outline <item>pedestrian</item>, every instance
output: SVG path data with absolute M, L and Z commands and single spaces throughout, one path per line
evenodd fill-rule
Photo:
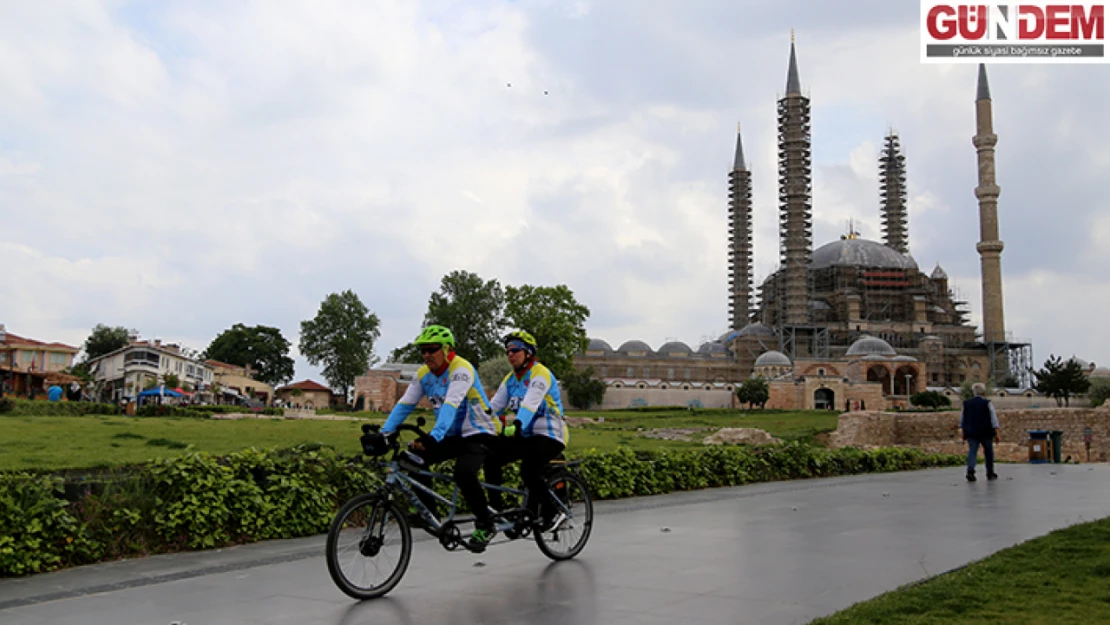
M 1000 442 L 998 419 L 992 402 L 985 397 L 986 389 L 983 383 L 975 383 L 972 387 L 973 397 L 963 402 L 959 424 L 963 438 L 968 444 L 967 467 L 966 479 L 970 482 L 976 481 L 975 468 L 979 447 L 982 446 L 984 455 L 988 480 L 998 479 L 998 475 L 994 471 L 994 455 L 993 444 Z
M 63 389 L 59 385 L 55 384 L 49 387 L 47 394 L 49 402 L 56 402 L 60 401 L 63 395 Z

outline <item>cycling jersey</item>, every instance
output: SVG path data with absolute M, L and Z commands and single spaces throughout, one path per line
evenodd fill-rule
M 452 354 L 443 374 L 435 375 L 426 364 L 417 370 L 415 382 L 410 384 L 381 429 L 382 433 L 392 433 L 410 415 L 422 397 L 428 397 L 436 416 L 436 424 L 429 434 L 438 442 L 449 436 L 471 436 L 477 434 L 496 434 L 490 413 L 490 405 L 474 367 L 464 358 Z
M 493 414 L 504 415 L 507 411 L 516 412 L 516 418 L 521 421 L 522 436 L 540 435 L 548 437 L 566 444 L 568 439 L 558 383 L 550 370 L 536 361 L 519 379 L 514 371 L 505 377 L 491 401 L 490 405 Z

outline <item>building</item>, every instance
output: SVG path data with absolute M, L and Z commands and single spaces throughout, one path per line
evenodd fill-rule
M 588 349 L 574 359 L 579 369 L 589 366 L 612 387 L 693 388 L 716 384 L 737 384 L 755 374 L 772 379 L 772 408 L 842 408 L 859 402 L 876 409 L 904 404 L 913 392 L 983 379 L 1031 386 L 1032 347 L 1028 342 L 1012 341 L 1004 331 L 997 207 L 999 189 L 995 177 L 991 102 L 985 67 L 980 66 L 975 101 L 976 130 L 973 140 L 978 160 L 979 186 L 973 191 L 980 207 L 981 239 L 976 248 L 981 257 L 984 300 L 984 330 L 982 335 L 968 321 L 967 305 L 954 294 L 939 263 L 926 275 L 911 254 L 905 162 L 899 137 L 890 131 L 878 156 L 880 184 L 877 195 L 883 242 L 864 240 L 852 227 L 839 239 L 813 248 L 810 101 L 802 90 L 795 46 L 791 40 L 785 93 L 778 101 L 779 268 L 753 290 L 751 177 L 738 128 L 732 169 L 728 175 L 729 223 L 728 302 L 731 331 L 694 349 L 672 341 L 655 350 L 641 341 L 628 341 L 615 351 L 604 340 L 592 339 Z
M 8 332 L 4 325 L 0 323 L 0 387 L 5 393 L 26 396 L 33 390 L 37 394 L 43 394 L 48 384 L 71 382 L 77 378 L 62 373 L 72 366 L 79 348 L 57 342 L 45 342 L 25 337 Z
M 294 407 L 314 410 L 339 406 L 345 404 L 345 398 L 332 392 L 330 388 L 310 380 L 305 380 L 276 389 L 275 394 L 280 401 L 287 405 Z
M 398 400 L 403 396 L 409 385 L 415 381 L 415 374 L 424 365 L 403 363 L 386 363 L 355 378 L 353 392 L 355 411 L 367 410 L 371 411 L 388 412 L 392 410 Z M 425 397 L 418 405 L 422 407 L 431 408 Z
M 274 390 L 272 386 L 264 382 L 259 381 L 254 378 L 249 365 L 243 367 L 210 359 L 203 362 L 213 370 L 214 387 L 218 390 L 217 394 L 221 401 L 228 401 L 232 403 L 239 403 L 243 401 L 257 401 L 268 405 L 274 397 Z
M 136 397 L 139 392 L 166 382 L 167 375 L 176 376 L 182 390 L 199 393 L 199 398 L 211 399 L 210 390 L 215 377 L 213 368 L 203 362 L 190 357 L 176 344 L 163 344 L 161 340 L 156 339 L 151 341 L 134 340 L 127 346 L 89 361 L 90 372 L 94 377 L 94 394 L 100 401 L 118 401 L 122 399 Z

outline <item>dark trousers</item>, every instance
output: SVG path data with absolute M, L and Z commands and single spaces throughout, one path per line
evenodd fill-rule
M 451 459 L 455 459 L 454 479 L 466 503 L 475 516 L 477 525 L 490 526 L 491 520 L 484 491 L 478 477 L 478 471 L 482 466 L 495 437 L 487 434 L 478 434 L 468 437 L 448 437 L 438 443 L 425 441 L 425 449 L 414 453 L 420 456 L 428 466 Z M 423 492 L 417 492 L 421 500 L 434 514 L 437 509 L 436 501 Z M 414 476 L 415 480 L 431 489 L 433 479 L 426 476 Z
M 982 446 L 985 459 L 987 474 L 990 475 L 994 473 L 993 467 L 994 463 L 993 444 L 993 439 L 989 437 L 981 439 L 973 438 L 968 437 L 967 441 L 969 448 L 967 458 L 967 474 L 974 474 L 979 447 Z
M 487 483 L 499 485 L 503 483 L 503 467 L 510 462 L 521 460 L 521 476 L 523 484 L 529 491 L 528 501 L 524 504 L 535 515 L 541 513 L 545 516 L 550 516 L 554 511 L 548 497 L 544 496 L 547 488 L 543 478 L 544 469 L 551 460 L 559 456 L 565 448 L 564 443 L 545 436 L 536 435 L 529 437 L 496 437 L 492 451 L 485 461 L 484 472 Z M 502 493 L 491 490 L 489 496 L 492 507 L 499 509 L 503 508 Z

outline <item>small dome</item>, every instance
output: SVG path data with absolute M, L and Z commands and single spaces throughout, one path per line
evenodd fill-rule
M 756 360 L 754 367 L 773 366 L 792 366 L 790 359 L 784 354 L 778 351 L 773 350 L 762 353 Z
M 833 241 L 817 249 L 812 252 L 809 269 L 819 269 L 836 266 L 900 269 L 917 269 L 916 262 L 908 255 L 904 255 L 878 242 L 855 238 Z
M 774 331 L 768 327 L 759 322 L 755 322 L 749 324 L 739 331 L 738 336 L 774 336 Z
M 917 359 L 911 356 L 907 355 L 899 355 L 891 358 L 892 361 L 901 362 L 917 362 Z
M 831 306 L 826 302 L 822 300 L 808 300 L 808 308 L 812 310 L 831 310 Z
M 863 336 L 851 345 L 847 351 L 845 356 L 855 356 L 860 357 L 870 355 L 897 356 L 896 351 L 884 340 L 876 337 L 868 336 Z
M 684 343 L 680 341 L 672 341 L 665 344 L 659 348 L 658 353 L 664 355 L 670 355 L 676 353 L 689 354 L 693 353 L 692 349 Z
M 617 351 L 625 353 L 632 352 L 642 352 L 651 353 L 652 351 L 649 345 L 642 341 L 638 340 L 630 340 L 621 345 Z
M 942 269 L 938 262 L 936 266 L 929 277 L 934 280 L 947 280 L 948 276 L 946 272 Z
M 611 352 L 613 351 L 610 345 L 605 341 L 600 339 L 592 338 L 589 341 L 588 351 L 600 351 Z
M 927 341 L 941 341 L 943 340 L 940 336 L 931 334 L 931 335 L 924 336 L 921 340 L 922 342 Z
M 711 341 L 702 344 L 698 349 L 696 353 L 706 355 L 716 353 L 724 353 L 728 351 L 725 346 L 718 342 Z
M 718 339 L 718 343 L 719 342 L 726 345 L 734 339 L 739 333 L 739 332 L 735 330 L 731 330 L 721 335 Z

